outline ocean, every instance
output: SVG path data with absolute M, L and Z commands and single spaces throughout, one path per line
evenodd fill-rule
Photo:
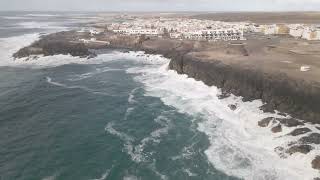
M 202 83 L 168 69 L 169 60 L 159 55 L 148 55 L 143 52 L 123 52 L 119 50 L 102 50 L 96 58 L 88 59 L 59 55 L 26 60 L 20 59 L 15 60 L 10 56 L 18 49 L 29 44 L 38 39 L 40 35 L 64 30 L 81 29 L 84 25 L 102 19 L 92 13 L 1 12 L 0 17 L 0 180 L 181 180 L 234 180 L 238 179 L 257 180 L 311 179 L 319 173 L 311 168 L 310 162 L 316 150 L 307 155 L 298 154 L 285 158 L 280 158 L 273 148 L 290 142 L 295 137 L 284 137 L 272 133 L 267 129 L 259 128 L 256 122 L 262 118 L 279 115 L 263 113 L 259 108 L 263 103 L 258 100 L 251 102 L 242 102 L 241 97 L 232 96 L 221 100 L 216 97 L 221 91 L 215 87 L 209 87 Z M 236 104 L 238 108 L 234 111 L 230 110 L 228 104 Z M 282 133 L 290 132 L 290 127 Z

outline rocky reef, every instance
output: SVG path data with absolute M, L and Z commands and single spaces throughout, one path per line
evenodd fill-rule
M 91 57 L 96 55 L 88 50 L 91 48 L 89 47 L 84 43 L 80 41 L 79 42 L 79 38 L 90 38 L 90 37 L 89 33 L 81 33 L 81 36 L 74 31 L 65 31 L 63 32 L 55 33 L 41 36 L 39 40 L 33 43 L 29 46 L 25 47 L 21 49 L 15 53 L 13 55 L 14 58 L 20 58 L 39 55 L 48 56 L 56 55 L 60 54 L 67 55 L 69 54 L 73 56 L 86 57 Z

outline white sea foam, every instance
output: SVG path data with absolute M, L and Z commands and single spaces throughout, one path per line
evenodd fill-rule
M 30 19 L 30 17 L 16 16 L 3 16 L 0 18 L 12 20 L 17 20 Z
M 128 102 L 129 104 L 133 104 L 137 102 L 136 101 L 134 98 L 135 98 L 134 93 L 140 88 L 135 88 L 132 90 L 131 91 L 128 98 Z
M 150 135 L 144 138 L 136 145 L 134 145 L 135 141 L 135 138 L 123 132 L 121 132 L 113 128 L 115 122 L 108 123 L 105 128 L 105 131 L 111 134 L 116 136 L 124 142 L 124 148 L 123 150 L 130 156 L 133 161 L 137 163 L 144 162 L 149 162 L 149 164 L 151 160 L 149 157 L 154 153 L 152 152 L 146 152 L 144 151 L 145 147 L 151 143 L 156 144 L 160 143 L 160 140 L 161 136 L 167 134 L 169 129 L 171 126 L 171 122 L 169 119 L 162 115 L 161 115 L 154 119 L 155 122 L 161 126 L 160 128 L 156 129 L 150 133 Z M 152 168 L 151 168 L 154 172 L 156 170 Z
M 100 64 L 105 62 L 121 60 L 129 60 L 143 64 L 162 64 L 165 60 L 159 55 L 155 55 L 150 58 L 150 56 L 145 54 L 142 52 L 134 52 L 124 53 L 117 51 L 110 53 L 98 55 L 97 57 L 89 59 L 85 58 L 74 57 L 70 55 L 65 55 L 43 56 L 34 56 L 26 58 L 15 59 L 11 56 L 20 49 L 24 47 L 29 45 L 39 39 L 40 35 L 37 33 L 33 34 L 27 34 L 19 36 L 12 37 L 6 38 L 0 38 L 0 66 L 16 66 L 34 68 L 41 68 L 61 66 L 61 65 L 74 63 L 79 64 Z M 102 70 L 100 71 L 111 71 L 111 69 Z
M 51 175 L 53 176 L 49 176 L 42 179 L 43 180 L 55 180 L 56 179 L 56 175 Z
M 144 149 L 146 145 L 147 145 L 150 143 L 154 143 L 159 144 L 161 140 L 161 136 L 168 134 L 169 129 L 173 126 L 172 125 L 170 119 L 163 115 L 161 115 L 154 119 L 155 122 L 161 126 L 160 128 L 156 129 L 150 133 L 150 136 L 146 137 L 145 138 L 141 140 L 141 142 L 137 147 L 141 148 L 139 149 Z
M 109 175 L 110 172 L 112 168 L 111 169 L 107 169 L 101 176 L 100 178 L 94 179 L 90 179 L 93 180 L 106 180 Z
M 137 177 L 133 175 L 127 175 L 125 176 L 124 176 L 123 180 L 138 180 L 138 177 Z
M 51 77 L 46 77 L 48 83 L 53 85 L 69 89 L 79 89 L 95 94 L 102 95 L 111 96 L 110 94 L 102 92 L 100 92 L 96 90 L 88 88 L 89 87 L 74 85 L 69 85 L 53 81 Z
M 63 26 L 58 26 L 60 25 L 54 22 L 40 22 L 34 21 L 30 21 L 28 22 L 21 22 L 16 25 L 20 26 L 21 28 L 28 29 L 51 29 L 64 30 L 67 28 Z
M 124 147 L 123 151 L 127 153 L 131 158 L 133 161 L 138 163 L 143 161 L 146 159 L 140 150 L 141 149 L 136 149 L 133 144 L 135 140 L 134 137 L 130 136 L 123 132 L 121 132 L 113 128 L 114 124 L 114 122 L 110 122 L 112 123 L 108 123 L 106 127 L 105 126 L 105 131 L 111 134 L 116 136 L 121 139 L 124 143 Z
M 129 116 L 134 110 L 135 109 L 134 105 L 137 101 L 134 99 L 135 97 L 134 93 L 140 88 L 135 88 L 132 90 L 131 91 L 129 95 L 128 100 L 129 107 L 128 107 L 124 116 L 124 120 L 127 120 Z
M 133 112 L 135 108 L 133 107 L 128 107 L 126 111 L 123 119 L 126 120 L 128 119 L 129 115 Z
M 55 14 L 27 14 L 23 16 L 32 17 L 56 17 L 61 15 Z
M 191 172 L 191 170 L 189 169 L 183 169 L 183 173 L 184 172 L 190 177 L 199 176 L 195 173 Z
M 96 68 L 96 70 L 91 72 L 81 74 L 73 75 L 69 78 L 67 79 L 70 81 L 78 81 L 90 78 L 101 73 L 113 71 L 121 71 L 124 69 L 117 69 L 106 67 L 102 68 Z
M 181 112 L 201 116 L 206 120 L 199 123 L 198 130 L 206 133 L 210 141 L 210 147 L 205 152 L 210 162 L 218 169 L 228 174 L 249 180 L 272 179 L 298 179 L 312 179 L 318 175 L 317 171 L 311 168 L 311 162 L 313 157 L 320 152 L 318 147 L 306 155 L 298 153 L 292 155 L 285 159 L 281 158 L 275 153 L 274 148 L 285 145 L 299 137 L 284 136 L 295 128 L 284 127 L 282 132 L 275 134 L 270 131 L 270 128 L 259 128 L 256 123 L 267 116 L 280 117 L 279 115 L 273 114 L 263 113 L 259 108 L 262 104 L 260 100 L 256 100 L 252 102 L 242 102 L 242 98 L 233 96 L 222 100 L 217 99 L 217 95 L 222 92 L 215 87 L 209 87 L 199 81 L 189 78 L 185 75 L 179 75 L 175 72 L 167 69 L 167 63 L 162 66 L 144 66 L 140 68 L 132 68 L 126 71 L 137 75 L 136 80 L 145 84 L 146 95 L 158 97 L 167 105 L 176 107 Z M 230 104 L 238 104 L 237 110 L 233 111 L 227 106 Z
M 16 52 L 21 48 L 30 44 L 35 41 L 39 38 L 39 35 L 37 34 L 27 34 L 25 35 L 12 37 L 6 38 L 0 38 L 0 66 L 14 66 L 18 64 L 13 58 L 12 55 Z

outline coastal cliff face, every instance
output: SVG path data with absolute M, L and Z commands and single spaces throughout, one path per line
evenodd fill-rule
M 221 89 L 226 93 L 231 93 L 238 96 L 242 96 L 244 101 L 250 101 L 256 99 L 261 99 L 266 104 L 261 107 L 264 111 L 271 112 L 275 110 L 282 112 L 288 113 L 295 117 L 300 118 L 315 123 L 320 123 L 320 87 L 300 80 L 291 79 L 284 74 L 267 74 L 257 70 L 248 68 L 244 69 L 238 66 L 233 66 L 227 65 L 218 60 L 214 61 L 205 61 L 186 55 L 182 55 L 181 57 L 172 59 L 170 63 L 169 67 L 181 74 L 187 74 L 188 76 L 202 81 L 206 84 L 210 86 L 214 85 Z
M 320 123 L 320 87 L 318 84 L 287 76 L 285 73 L 275 73 L 271 71 L 263 71 L 259 68 L 242 66 L 243 62 L 231 64 L 221 60 L 226 56 L 231 56 L 235 59 L 249 56 L 249 53 L 244 46 L 231 46 L 226 43 L 220 43 L 210 44 L 207 42 L 183 41 L 168 39 L 151 39 L 143 37 L 135 37 L 121 36 L 113 34 L 98 36 L 97 39 L 110 42 L 109 46 L 103 45 L 88 44 L 77 42 L 77 39 L 84 38 L 91 38 L 88 33 L 80 34 L 72 31 L 70 32 L 62 32 L 49 35 L 43 37 L 38 41 L 29 46 L 22 49 L 17 52 L 13 56 L 17 58 L 41 54 L 45 55 L 66 54 L 70 54 L 74 56 L 86 56 L 88 57 L 96 55 L 89 49 L 104 49 L 102 48 L 117 49 L 140 50 L 150 54 L 160 54 L 167 58 L 171 59 L 169 68 L 176 71 L 180 74 L 185 74 L 198 80 L 202 81 L 209 86 L 216 86 L 222 89 L 224 95 L 230 93 L 238 96 L 242 96 L 244 101 L 248 101 L 260 99 L 266 104 L 261 107 L 262 110 L 269 112 L 276 110 L 313 123 Z M 192 53 L 198 53 L 205 52 L 200 57 Z

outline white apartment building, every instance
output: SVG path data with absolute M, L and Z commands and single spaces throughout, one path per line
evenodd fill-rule
M 296 27 L 298 28 L 290 28 L 290 30 L 289 35 L 290 35 L 297 38 L 301 38 L 304 31 L 305 30 L 301 27 Z
M 113 32 L 126 35 L 134 35 L 138 36 L 142 35 L 153 36 L 161 36 L 167 31 L 171 38 L 178 39 L 187 38 L 185 39 L 202 40 L 244 40 L 243 32 L 248 30 L 248 23 L 234 23 L 215 21 L 205 20 L 201 20 L 182 18 L 157 18 L 153 19 L 137 19 L 134 21 L 129 23 L 113 24 L 111 28 Z
M 264 25 L 263 31 L 265 35 L 272 35 L 277 33 L 278 29 L 276 25 L 274 24 L 272 25 Z
M 188 39 L 197 40 L 209 40 L 216 41 L 221 40 L 225 41 L 238 40 L 245 40 L 244 35 L 243 37 L 243 32 L 242 30 L 232 29 L 217 29 L 215 30 L 201 30 L 192 32 L 184 33 L 183 34 L 184 38 Z
M 308 40 L 320 40 L 320 29 L 315 26 L 309 25 L 310 26 L 302 25 L 291 25 L 290 28 L 290 32 L 289 34 L 294 37 L 299 38 L 305 39 Z
M 157 29 L 143 28 L 130 28 L 126 29 L 117 29 L 113 30 L 113 32 L 122 34 L 127 35 L 138 36 L 142 35 L 151 36 L 159 36 L 163 34 L 163 32 Z
M 320 40 L 320 29 L 316 31 L 316 35 L 317 33 L 316 38 L 318 40 Z
M 320 39 L 317 39 L 317 31 L 310 28 L 305 28 L 304 32 L 303 30 L 302 38 L 308 40 L 320 40 Z

